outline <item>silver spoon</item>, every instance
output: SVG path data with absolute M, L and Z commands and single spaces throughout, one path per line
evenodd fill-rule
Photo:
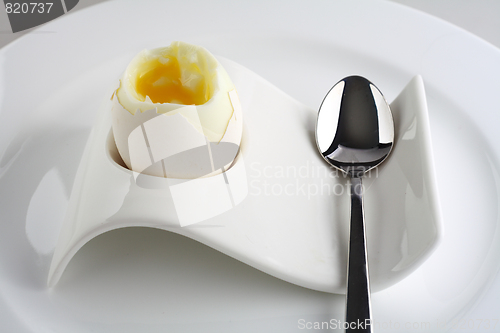
M 390 107 L 379 90 L 368 80 L 359 76 L 351 76 L 343 79 L 333 86 L 324 99 L 318 113 L 316 129 L 316 144 L 323 157 L 329 164 L 345 173 L 350 177 L 351 189 L 351 212 L 347 277 L 346 316 L 346 322 L 344 326 L 347 332 L 353 330 L 365 332 L 372 332 L 369 278 L 363 208 L 362 177 L 368 171 L 376 167 L 386 159 L 392 149 L 394 138 L 394 125 Z

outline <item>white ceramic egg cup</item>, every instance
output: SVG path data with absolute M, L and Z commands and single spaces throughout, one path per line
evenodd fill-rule
M 77 173 L 66 215 L 55 250 L 48 278 L 48 286 L 56 285 L 74 254 L 91 239 L 106 232 L 122 227 L 152 227 L 177 233 L 205 244 L 280 279 L 312 289 L 337 293 L 345 293 L 348 230 L 350 204 L 347 178 L 327 166 L 315 148 L 314 130 L 317 112 L 302 105 L 247 69 L 228 60 L 219 59 L 232 79 L 238 91 L 243 109 L 244 134 L 239 154 L 231 167 L 220 175 L 190 180 L 160 178 L 135 173 L 123 166 L 113 140 L 110 115 L 111 101 L 104 105 L 99 119 L 90 136 Z M 418 267 L 435 248 L 441 235 L 441 220 L 434 171 L 425 93 L 422 79 L 417 75 L 391 104 L 395 123 L 395 146 L 389 159 L 365 178 L 365 214 L 372 291 L 384 289 L 402 279 Z

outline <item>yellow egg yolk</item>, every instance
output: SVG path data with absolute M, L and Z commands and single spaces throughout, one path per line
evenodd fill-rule
M 210 98 L 210 90 L 207 85 L 198 65 L 194 63 L 190 63 L 187 68 L 181 68 L 178 59 L 172 56 L 164 56 L 159 58 L 148 61 L 141 66 L 135 79 L 135 89 L 140 98 L 144 101 L 147 95 L 153 103 L 171 103 L 189 105 L 200 105 L 206 103 Z

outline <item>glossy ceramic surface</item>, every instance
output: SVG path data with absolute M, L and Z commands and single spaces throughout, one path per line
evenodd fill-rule
M 49 274 L 49 285 L 54 286 L 70 259 L 80 247 L 99 234 L 122 227 L 153 227 L 175 232 L 199 241 L 281 279 L 312 289 L 340 293 L 345 291 L 349 206 L 347 178 L 339 171 L 329 168 L 314 149 L 314 132 L 316 112 L 302 105 L 248 70 L 230 61 L 221 61 L 238 89 L 245 116 L 245 135 L 241 154 L 234 165 L 223 174 L 192 180 L 167 179 L 134 173 L 122 166 L 110 132 L 111 101 L 104 102 L 80 163 Z M 372 289 L 379 290 L 397 282 L 416 268 L 436 245 L 441 224 L 434 181 L 425 95 L 421 78 L 416 77 L 395 101 L 394 106 L 398 119 L 399 146 L 394 149 L 394 158 L 383 167 L 366 174 L 366 214 L 372 218 L 367 232 L 373 269 Z M 106 90 L 101 101 L 110 95 Z
M 224 3 L 226 2 L 112 2 L 69 15 L 42 27 L 46 33 L 29 34 L 1 51 L 0 161 L 1 175 L 0 309 L 2 330 L 20 332 L 135 332 L 194 331 L 241 332 L 303 332 L 305 323 L 343 318 L 344 297 L 305 289 L 281 281 L 182 236 L 146 228 L 126 228 L 101 235 L 82 248 L 70 262 L 58 286 L 49 292 L 46 286 L 50 263 L 83 150 L 103 102 L 104 94 L 138 50 L 180 39 L 207 47 L 212 52 L 245 66 L 314 111 L 333 81 L 355 73 L 372 79 L 391 102 L 416 74 L 421 74 L 425 82 L 444 229 L 442 242 L 433 255 L 414 272 L 396 284 L 373 295 L 374 319 L 379 331 L 395 331 L 387 325 L 398 322 L 403 332 L 406 323 L 428 323 L 431 331 L 445 331 L 453 321 L 463 318 L 488 290 L 498 270 L 500 243 L 498 224 L 499 183 L 496 110 L 500 51 L 462 30 L 428 16 L 394 4 L 376 1 L 294 2 L 285 7 L 281 2 Z M 188 25 L 185 15 L 169 15 L 175 6 L 176 12 L 190 13 Z M 463 156 L 475 164 L 463 167 Z

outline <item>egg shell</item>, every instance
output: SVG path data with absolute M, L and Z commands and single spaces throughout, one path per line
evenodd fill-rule
M 121 103 L 120 95 L 131 98 L 127 91 L 118 92 L 124 86 L 123 82 L 128 78 L 126 71 L 120 85 L 113 96 L 112 111 L 112 127 L 116 145 L 121 157 L 128 168 L 136 172 L 154 176 L 181 179 L 193 179 L 218 174 L 229 168 L 238 153 L 242 134 L 242 112 L 238 95 L 228 75 L 218 61 L 214 59 L 217 65 L 213 70 L 216 88 L 211 97 L 204 105 L 183 105 L 171 103 L 153 103 L 148 99 L 142 102 L 134 100 L 132 105 L 139 106 L 136 110 L 130 110 L 131 103 Z M 128 109 L 121 104 L 129 105 Z

